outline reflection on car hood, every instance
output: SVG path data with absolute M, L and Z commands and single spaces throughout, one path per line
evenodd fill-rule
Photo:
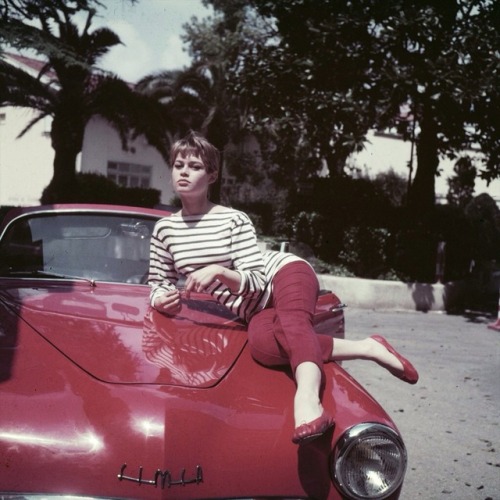
M 135 384 L 167 384 L 190 387 L 209 387 L 215 385 L 230 369 L 241 352 L 246 342 L 245 327 L 227 309 L 202 294 L 184 302 L 182 312 L 174 318 L 167 317 L 151 309 L 148 304 L 149 287 L 140 286 L 100 283 L 93 287 L 86 283 L 44 284 L 29 282 L 31 286 L 21 285 L 17 280 L 17 286 L 3 289 L 1 295 L 29 325 L 73 362 L 91 375 L 104 382 Z

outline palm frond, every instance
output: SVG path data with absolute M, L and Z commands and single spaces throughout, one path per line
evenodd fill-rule
M 135 86 L 136 91 L 142 94 L 157 100 L 163 104 L 167 104 L 172 101 L 175 96 L 176 82 L 182 72 L 178 70 L 172 71 L 163 71 L 149 75 L 141 79 Z
M 16 106 L 33 108 L 45 112 L 52 112 L 56 100 L 56 92 L 38 79 L 0 58 L 0 106 Z
M 49 116 L 49 114 L 45 112 L 41 112 L 35 117 L 31 120 L 28 123 L 21 131 L 17 136 L 17 138 L 21 138 L 23 136 L 35 125 L 42 120 L 48 116 Z
M 151 145 L 157 149 L 164 158 L 168 158 L 170 143 L 167 132 L 172 129 L 174 125 L 167 108 L 151 97 L 138 93 L 121 80 L 115 77 L 106 75 L 95 82 L 92 92 L 87 95 L 87 107 L 88 119 L 93 115 L 99 115 L 106 119 L 119 133 L 124 149 L 128 147 L 129 138 L 143 134 Z
M 17 51 L 22 51 L 28 48 L 41 56 L 47 60 L 57 60 L 64 61 L 67 65 L 79 66 L 89 69 L 88 64 L 80 58 L 76 52 L 68 45 L 54 36 L 49 24 L 46 31 L 24 23 L 16 19 L 9 19 L 2 22 L 2 28 L 0 31 L 0 41 L 4 46 L 9 47 Z
M 93 64 L 110 50 L 109 49 L 117 45 L 122 44 L 121 40 L 118 35 L 108 28 L 101 28 L 94 31 L 89 35 L 82 38 L 82 43 L 86 45 L 86 54 L 81 54 L 85 55 L 89 64 Z

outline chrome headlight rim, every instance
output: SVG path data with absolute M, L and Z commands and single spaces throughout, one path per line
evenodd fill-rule
M 332 456 L 331 471 L 333 479 L 338 489 L 349 498 L 359 500 L 382 500 L 387 498 L 396 492 L 401 486 L 405 476 L 407 465 L 407 451 L 401 436 L 392 428 L 384 424 L 376 422 L 368 422 L 366 423 L 358 424 L 346 430 L 337 443 Z M 387 444 L 392 444 L 399 456 L 400 463 L 395 477 L 385 490 L 377 494 L 363 494 L 353 488 L 345 478 L 346 474 L 345 468 L 351 452 L 357 447 L 368 440 L 376 438 L 386 441 Z

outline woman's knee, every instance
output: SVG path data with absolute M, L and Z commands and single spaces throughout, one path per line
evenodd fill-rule
M 275 312 L 271 309 L 265 309 L 252 318 L 248 327 L 248 340 L 251 354 L 254 359 L 260 363 L 267 366 L 276 366 L 288 364 L 288 356 L 286 352 L 278 342 L 275 335 Z
M 267 367 L 289 366 L 289 359 L 286 355 L 282 355 L 278 350 L 268 351 L 270 350 L 262 350 L 254 345 L 250 345 L 250 352 L 254 360 L 259 363 Z

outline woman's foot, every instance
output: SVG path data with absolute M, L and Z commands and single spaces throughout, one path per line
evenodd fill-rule
M 304 444 L 318 438 L 334 425 L 334 420 L 323 408 L 317 396 L 314 392 L 302 391 L 298 390 L 295 395 L 294 402 L 294 408 L 295 428 L 292 440 L 295 444 Z
M 314 363 L 306 361 L 298 365 L 295 371 L 295 378 L 297 385 L 297 389 L 294 398 L 294 408 L 295 430 L 291 441 L 297 444 L 303 444 L 319 437 L 335 424 L 333 419 L 323 408 L 319 397 L 322 374 L 320 368 Z
M 298 389 L 295 394 L 294 401 L 294 413 L 295 427 L 314 420 L 320 417 L 323 412 L 323 408 L 317 394 L 311 390 L 311 392 Z
M 304 423 L 295 428 L 292 440 L 293 443 L 300 445 L 308 443 L 320 437 L 328 430 L 334 426 L 334 421 L 333 417 L 323 410 L 322 414 L 316 419 L 308 423 Z
M 417 383 L 419 376 L 417 371 L 409 361 L 395 350 L 389 342 L 383 337 L 379 335 L 374 335 L 369 338 L 374 342 L 372 346 L 373 351 L 371 357 L 377 363 L 385 368 L 398 378 L 408 383 L 413 384 Z

